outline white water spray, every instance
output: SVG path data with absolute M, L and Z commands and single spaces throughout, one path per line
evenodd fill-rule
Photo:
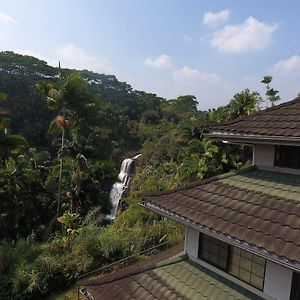
M 111 214 L 107 216 L 107 219 L 114 220 L 116 216 L 119 203 L 123 194 L 128 187 L 128 186 L 133 174 L 131 169 L 132 163 L 142 154 L 139 154 L 131 158 L 124 159 L 121 165 L 120 172 L 118 176 L 119 182 L 114 183 L 110 192 L 110 200 L 112 205 L 112 209 Z

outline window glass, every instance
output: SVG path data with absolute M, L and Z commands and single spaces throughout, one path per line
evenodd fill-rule
M 252 270 L 253 274 L 257 275 L 258 276 L 264 272 L 264 265 L 256 264 L 258 263 L 253 262 L 252 265 Z
M 292 168 L 296 169 L 300 169 L 300 147 L 294 146 L 293 146 L 276 145 L 276 147 L 274 165 L 280 167 Z
M 217 267 L 239 279 L 261 290 L 263 289 L 264 278 L 265 268 L 265 260 L 249 252 L 233 246 L 204 234 L 200 234 L 199 245 L 199 252 L 198 257 L 203 260 Z
M 199 258 L 200 258 L 223 270 L 227 270 L 228 254 L 229 245 L 223 242 L 208 236 L 208 235 L 201 234 L 200 236 L 199 253 Z
M 265 260 L 254 255 L 247 251 L 243 250 L 237 248 L 232 246 L 231 249 L 232 249 L 229 262 L 228 273 L 262 290 L 263 286 L 264 279 L 265 265 Z
M 242 280 L 248 282 L 250 281 L 250 273 L 249 271 L 242 268 L 240 268 L 239 271 L 239 275 L 238 277 Z
M 292 286 L 291 291 L 290 300 L 299 300 L 300 298 L 300 273 L 293 272 Z

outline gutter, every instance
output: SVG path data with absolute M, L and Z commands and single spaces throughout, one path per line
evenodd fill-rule
M 204 134 L 205 137 L 210 138 L 214 140 L 228 141 L 228 142 L 244 144 L 272 144 L 289 145 L 300 146 L 300 138 L 298 137 L 292 138 L 294 137 L 276 136 L 258 135 L 244 134 L 225 132 L 226 133 L 218 132 L 214 132 L 210 133 Z
M 227 243 L 247 251 L 251 253 L 259 256 L 267 260 L 275 263 L 297 272 L 300 272 L 300 263 L 292 263 L 289 259 L 285 258 L 283 259 L 276 255 L 269 252 L 263 248 L 260 248 L 241 241 L 228 235 L 225 235 L 209 228 L 205 226 L 198 224 L 178 215 L 163 209 L 151 204 L 140 203 L 139 205 L 153 212 L 157 213 L 174 221 L 180 223 L 197 231 L 203 233 Z

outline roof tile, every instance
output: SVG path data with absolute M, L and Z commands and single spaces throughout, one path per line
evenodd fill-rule
M 229 123 L 217 125 L 212 128 L 212 136 L 216 132 L 226 133 L 241 134 L 263 135 L 272 136 L 295 137 L 300 138 L 300 97 L 293 100 L 258 112 L 252 115 L 235 120 Z
M 239 299 L 245 300 L 256 299 L 260 300 L 260 297 L 224 278 L 194 263 L 179 257 L 164 262 L 160 262 L 159 265 L 153 264 L 150 269 L 140 272 L 140 263 L 136 265 L 112 274 L 108 274 L 98 279 L 93 280 L 93 287 L 87 283 L 82 285 L 86 287 L 94 300 L 112 299 L 117 300 L 131 299 L 168 300 L 172 299 L 177 300 L 185 300 L 206 299 L 217 300 L 224 299 L 228 300 Z M 111 280 L 113 274 L 116 280 Z M 154 256 L 153 261 L 158 261 Z M 122 276 L 118 275 L 121 271 Z
M 262 170 L 252 169 L 225 177 L 218 177 L 181 190 L 153 196 L 144 196 L 145 205 L 151 204 L 164 209 L 169 212 L 225 235 L 259 248 L 289 260 L 293 263 L 300 263 L 300 176 Z M 153 210 L 159 211 L 151 206 Z

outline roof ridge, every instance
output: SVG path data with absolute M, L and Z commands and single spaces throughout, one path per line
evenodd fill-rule
M 267 114 L 271 111 L 275 111 L 281 108 L 298 102 L 299 101 L 300 103 L 300 96 L 298 96 L 292 100 L 276 105 L 272 107 L 267 108 L 263 110 L 258 111 L 253 114 L 247 116 L 243 116 L 235 119 L 231 121 L 226 122 L 217 124 L 212 126 L 211 128 L 217 128 L 223 126 L 231 125 L 239 122 L 245 120 L 250 119 L 255 116 L 260 115 Z
M 157 196 L 167 195 L 176 192 L 184 191 L 184 190 L 188 189 L 201 185 L 214 181 L 241 174 L 249 171 L 259 169 L 254 165 L 252 165 L 252 166 L 235 170 L 229 172 L 214 176 L 195 182 L 189 183 L 177 188 L 171 190 L 165 191 L 159 191 L 155 192 L 143 193 L 141 195 L 142 198 Z

